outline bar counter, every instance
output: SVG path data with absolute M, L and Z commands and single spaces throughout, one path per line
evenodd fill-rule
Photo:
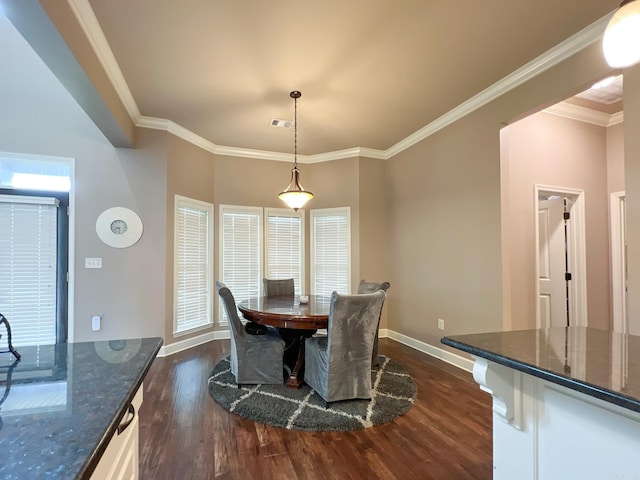
M 473 334 L 448 337 L 442 338 L 442 343 L 474 355 L 512 368 L 640 413 L 640 337 L 591 328 L 581 327 L 543 329 Z
M 11 353 L 0 353 L 0 478 L 5 480 L 20 479 L 89 479 L 119 427 L 126 427 L 127 415 L 138 415 L 131 409 L 132 402 L 162 344 L 162 338 L 146 338 L 24 347 L 17 347 L 21 357 L 17 362 Z
M 543 329 L 472 334 L 444 337 L 442 343 L 471 354 L 474 360 L 473 375 L 482 390 L 493 396 L 493 453 L 494 479 L 506 480 L 565 479 L 640 479 L 640 463 L 637 458 L 640 447 L 640 337 L 584 327 Z

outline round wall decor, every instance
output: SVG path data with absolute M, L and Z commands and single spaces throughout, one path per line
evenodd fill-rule
M 102 212 L 99 216 L 96 222 L 96 231 L 99 238 L 106 244 L 115 248 L 126 248 L 132 246 L 141 238 L 143 231 L 143 225 L 139 216 L 133 211 L 127 208 L 121 207 L 113 207 Z

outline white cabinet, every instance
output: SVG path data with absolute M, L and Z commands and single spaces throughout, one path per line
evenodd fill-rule
M 136 393 L 128 411 L 122 420 L 117 432 L 113 436 L 90 479 L 92 480 L 137 480 L 139 475 L 139 420 L 138 413 L 143 400 L 143 386 L 141 385 Z
M 628 480 L 640 478 L 640 465 L 637 458 L 640 447 L 640 413 L 493 362 L 482 358 L 475 358 L 473 374 L 481 389 L 491 394 L 493 398 L 493 480 L 552 480 L 571 479 L 592 480 L 613 479 Z

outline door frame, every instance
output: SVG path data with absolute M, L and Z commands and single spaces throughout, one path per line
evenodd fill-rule
M 614 331 L 624 333 L 628 332 L 626 293 L 626 285 L 627 281 L 626 277 L 625 260 L 626 255 L 625 240 L 625 225 L 624 212 L 622 207 L 625 196 L 625 191 L 615 192 L 610 194 L 610 231 L 611 253 L 611 274 L 612 296 L 612 305 L 613 323 Z
M 536 324 L 538 328 L 545 328 L 540 321 L 540 308 L 539 301 L 540 291 L 538 279 L 539 275 L 539 222 L 538 218 L 539 200 L 540 194 L 554 194 L 570 196 L 575 199 L 570 209 L 572 222 L 568 237 L 569 268 L 573 278 L 569 284 L 569 303 L 571 323 L 576 326 L 588 326 L 587 314 L 586 247 L 585 210 L 584 191 L 580 189 L 534 184 L 534 232 L 535 248 L 534 279 Z

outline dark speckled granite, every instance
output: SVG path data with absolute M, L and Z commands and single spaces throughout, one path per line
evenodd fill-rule
M 625 335 L 605 330 L 581 327 L 545 329 L 473 334 L 445 337 L 440 341 L 444 344 L 532 375 L 629 409 L 640 412 L 640 336 Z
M 21 479 L 80 479 L 89 478 L 162 345 L 161 338 L 78 343 L 17 348 L 22 357 L 17 363 L 9 352 L 0 354 L 0 455 L 0 478 L 4 480 Z

